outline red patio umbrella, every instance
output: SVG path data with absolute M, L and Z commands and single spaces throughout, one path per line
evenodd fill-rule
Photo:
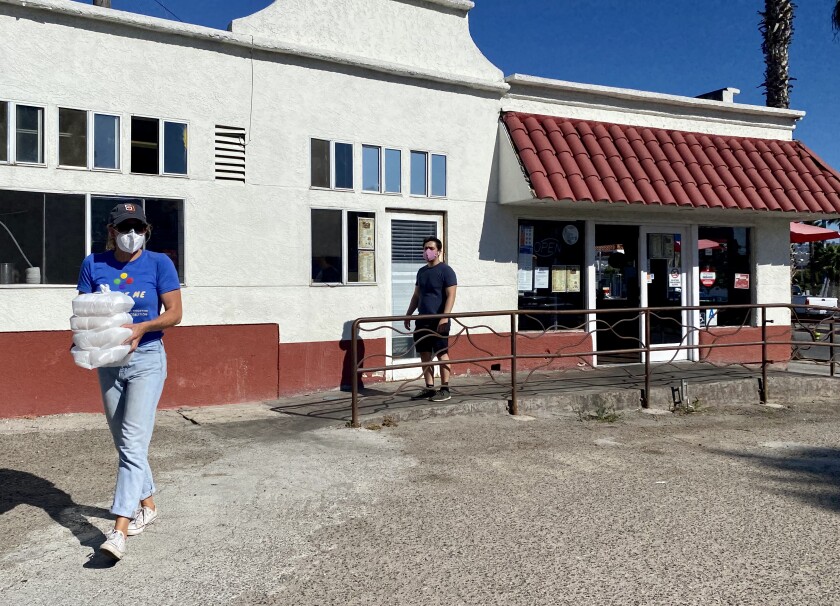
M 837 231 L 803 223 L 792 222 L 790 225 L 790 241 L 793 243 L 801 243 L 834 239 L 840 237 L 840 232 Z
M 721 248 L 721 244 L 713 240 L 702 238 L 698 239 L 698 250 L 711 249 L 716 249 Z

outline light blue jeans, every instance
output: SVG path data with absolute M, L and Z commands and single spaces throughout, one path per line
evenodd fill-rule
M 107 421 L 119 456 L 119 461 L 115 492 L 111 513 L 125 517 L 132 517 L 140 502 L 156 493 L 148 458 L 148 449 L 153 432 L 156 410 L 167 374 L 166 354 L 162 342 L 158 340 L 141 345 L 136 349 L 127 365 L 120 367 L 98 369 L 99 378 Z

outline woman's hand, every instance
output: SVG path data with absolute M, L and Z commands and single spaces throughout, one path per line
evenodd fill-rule
M 147 332 L 146 327 L 147 323 L 128 324 L 122 326 L 131 329 L 132 333 L 122 344 L 131 344 L 130 353 L 135 351 L 138 346 L 141 339 Z

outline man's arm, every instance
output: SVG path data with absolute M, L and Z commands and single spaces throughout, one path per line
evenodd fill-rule
M 413 315 L 419 303 L 419 286 L 416 285 L 414 291 L 414 292 L 405 315 Z M 404 322 L 404 325 L 407 330 L 410 330 L 410 320 L 406 319 Z
M 457 285 L 446 287 L 445 292 L 445 303 L 443 313 L 447 314 L 451 313 L 452 309 L 453 309 L 456 297 Z M 447 318 L 440 318 L 438 326 L 442 327 L 451 320 Z

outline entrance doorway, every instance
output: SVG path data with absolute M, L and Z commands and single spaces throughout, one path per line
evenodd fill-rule
M 686 276 L 682 244 L 686 241 L 684 229 L 669 227 L 657 227 L 653 228 L 642 228 L 640 242 L 642 250 L 642 273 L 644 277 L 641 293 L 641 303 L 643 307 L 685 307 L 687 299 Z M 686 360 L 688 350 L 674 350 L 673 346 L 686 345 L 687 321 L 685 308 L 671 311 L 661 311 L 650 315 L 650 346 L 656 350 L 650 353 L 652 362 L 678 360 Z
M 426 237 L 440 237 L 443 231 L 443 216 L 434 214 L 418 214 L 389 212 L 390 254 L 391 261 L 390 276 L 391 304 L 391 315 L 404 315 L 407 309 L 414 291 L 417 272 L 425 263 L 423 256 L 422 243 Z M 393 330 L 387 331 L 386 349 L 390 365 L 419 363 L 420 359 L 415 350 L 412 334 L 407 334 L 402 321 L 393 323 Z M 417 377 L 421 375 L 421 369 L 417 367 L 388 371 L 386 379 L 390 381 Z
M 639 363 L 642 359 L 640 353 L 608 353 L 615 350 L 639 348 L 641 327 L 638 311 L 621 311 L 641 307 L 638 264 L 639 254 L 639 227 L 624 225 L 595 225 L 596 310 L 611 310 L 610 313 L 596 313 L 596 347 L 597 355 L 597 364 Z

